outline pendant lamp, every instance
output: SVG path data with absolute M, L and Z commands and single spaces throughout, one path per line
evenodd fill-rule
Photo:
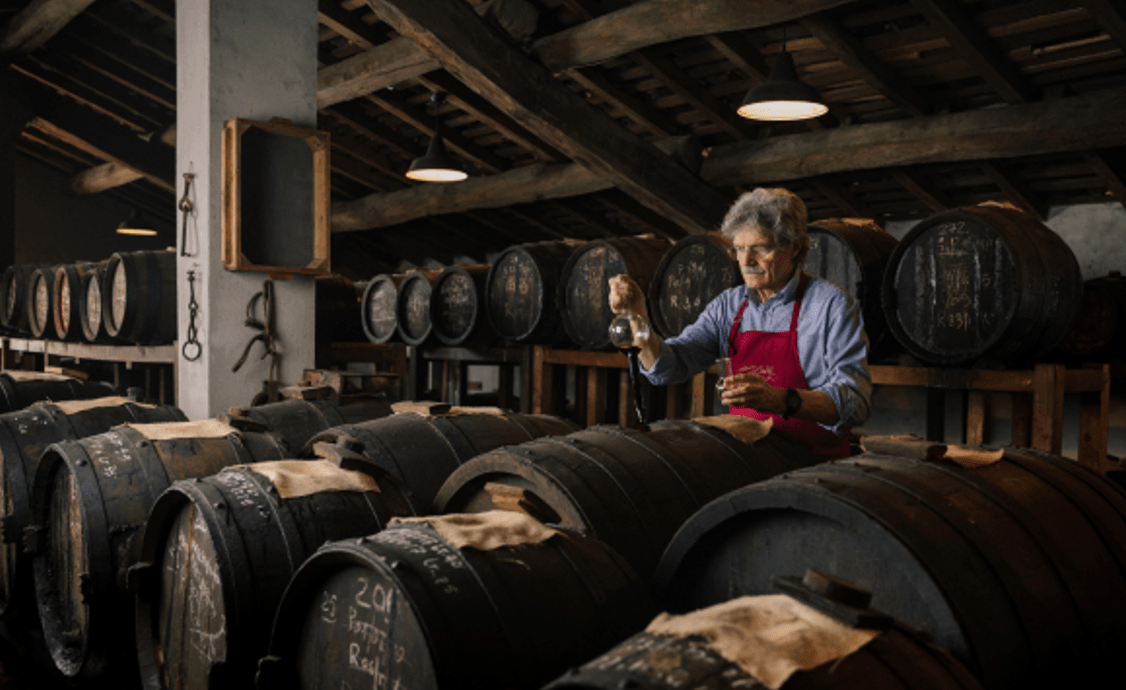
M 153 229 L 145 216 L 134 207 L 128 217 L 119 224 L 116 230 L 117 234 L 137 236 L 153 236 L 157 235 L 157 231 Z
M 791 54 L 785 50 L 785 28 L 783 27 L 782 49 L 776 58 L 767 81 L 749 90 L 737 112 L 740 116 L 750 119 L 773 121 L 790 121 L 808 119 L 824 115 L 828 110 L 821 95 L 817 89 L 799 80 Z
M 430 98 L 430 104 L 433 108 L 436 123 L 434 132 L 425 155 L 414 160 L 406 173 L 407 178 L 418 181 L 435 182 L 452 182 L 464 180 L 468 177 L 467 173 L 448 155 L 441 134 L 441 120 L 438 114 L 438 107 L 444 98 L 443 94 L 432 92 Z

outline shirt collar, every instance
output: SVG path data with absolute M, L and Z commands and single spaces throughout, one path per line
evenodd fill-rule
M 767 300 L 767 302 L 774 300 L 783 304 L 791 302 L 795 299 L 802 271 L 801 266 L 798 266 L 791 278 L 779 293 Z M 758 290 L 752 290 L 744 285 L 744 289 L 750 302 L 757 305 L 761 305 Z

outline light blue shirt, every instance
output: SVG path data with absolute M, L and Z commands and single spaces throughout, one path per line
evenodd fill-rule
M 838 410 L 840 422 L 833 426 L 821 425 L 839 435 L 843 435 L 843 427 L 863 425 L 869 414 L 872 385 L 867 363 L 868 343 L 859 306 L 851 294 L 824 280 L 809 275 L 797 326 L 798 357 L 810 389 L 828 393 Z M 699 317 L 680 334 L 663 342 L 659 356 L 651 369 L 642 371 L 653 385 L 666 385 L 681 383 L 712 365 L 717 358 L 728 356 L 728 337 L 733 321 L 749 291 L 745 284 L 723 292 L 709 303 Z M 794 276 L 779 293 L 760 305 L 757 291 L 750 291 L 747 307 L 743 314 L 740 331 L 784 332 L 789 330 L 800 272 L 796 270 Z

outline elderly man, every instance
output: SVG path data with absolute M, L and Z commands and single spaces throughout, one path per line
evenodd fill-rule
M 625 274 L 610 279 L 610 308 L 617 313 L 629 313 L 643 371 L 653 385 L 677 384 L 706 369 L 719 357 L 730 357 L 732 374 L 725 379 L 721 400 L 735 414 L 774 420 L 774 425 L 801 438 L 821 457 L 827 460 L 849 456 L 849 427 L 864 423 L 869 413 L 871 383 L 867 365 L 867 341 L 859 308 L 853 297 L 831 283 L 802 273 L 800 266 L 810 248 L 805 205 L 798 196 L 784 189 L 758 189 L 742 195 L 726 214 L 721 230 L 732 242 L 745 285 L 726 290 L 707 305 L 697 320 L 679 335 L 664 342 L 643 325 L 648 319 L 644 296 L 638 285 Z

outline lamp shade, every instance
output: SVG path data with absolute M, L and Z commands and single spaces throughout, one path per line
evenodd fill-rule
M 156 230 L 152 228 L 145 215 L 134 208 L 126 219 L 119 224 L 116 230 L 117 234 L 140 236 L 154 236 L 158 234 Z
M 439 182 L 453 182 L 466 179 L 468 175 L 447 153 L 444 142 L 437 130 L 431 140 L 426 154 L 414 160 L 406 173 L 406 177 L 416 181 Z
M 774 121 L 788 121 L 814 118 L 829 112 L 821 95 L 817 89 L 804 83 L 798 79 L 792 56 L 784 49 L 776 58 L 767 81 L 749 90 L 737 112 L 740 116 L 751 119 Z

